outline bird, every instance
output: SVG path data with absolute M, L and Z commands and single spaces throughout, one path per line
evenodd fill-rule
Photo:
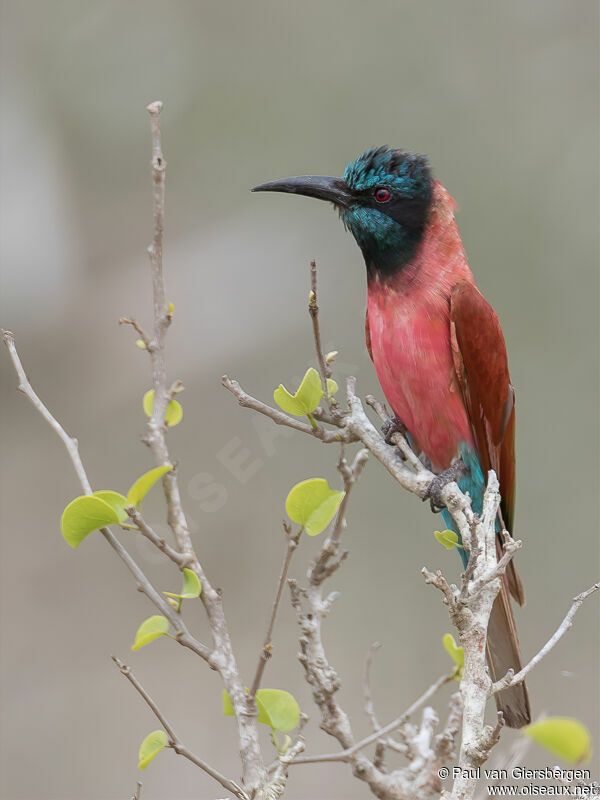
M 434 178 L 427 157 L 387 146 L 370 148 L 347 166 L 342 178 L 317 175 L 305 175 L 266 182 L 251 189 L 255 192 L 278 192 L 298 194 L 331 202 L 362 252 L 366 268 L 367 304 L 365 323 L 366 345 L 380 384 L 394 415 L 384 432 L 403 429 L 414 451 L 420 454 L 435 475 L 429 494 L 434 510 L 441 510 L 446 526 L 461 535 L 439 496 L 442 486 L 455 478 L 461 490 L 470 494 L 473 510 L 481 513 L 487 473 L 493 468 L 499 480 L 501 500 L 496 523 L 498 557 L 503 549 L 502 530 L 512 531 L 515 489 L 515 393 L 510 380 L 505 342 L 497 314 L 479 291 L 468 264 L 455 218 L 455 201 L 440 181 Z M 510 595 L 520 606 L 526 601 L 521 580 L 511 560 L 490 614 L 486 655 L 491 680 L 497 681 L 511 669 L 517 672 L 523 667 Z M 524 682 L 495 694 L 496 704 L 508 727 L 521 728 L 531 721 L 529 697 Z M 470 555 L 459 548 L 465 569 Z

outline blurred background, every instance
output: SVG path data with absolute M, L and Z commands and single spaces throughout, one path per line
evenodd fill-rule
M 314 360 L 306 305 L 309 259 L 318 260 L 324 344 L 340 351 L 336 379 L 355 373 L 362 395 L 379 389 L 363 343 L 365 283 L 361 253 L 327 206 L 302 198 L 250 194 L 248 188 L 267 179 L 305 173 L 342 174 L 346 163 L 370 146 L 386 143 L 429 154 L 436 175 L 457 199 L 464 246 L 479 285 L 500 316 L 508 346 L 518 412 L 518 492 L 515 534 L 525 541 L 517 560 L 529 599 L 517 618 L 524 657 L 532 656 L 553 632 L 574 595 L 598 579 L 598 5 L 564 0 L 417 2 L 384 1 L 118 2 L 7 0 L 2 4 L 1 325 L 14 331 L 22 359 L 36 390 L 79 443 L 93 487 L 124 490 L 153 463 L 139 439 L 145 424 L 140 399 L 150 384 L 148 359 L 134 344 L 135 333 L 116 324 L 122 314 L 150 322 L 150 280 L 145 249 L 151 234 L 150 142 L 146 103 L 160 98 L 167 172 L 166 279 L 176 316 L 168 338 L 169 378 L 184 380 L 184 420 L 169 436 L 198 553 L 214 584 L 222 587 L 238 660 L 247 682 L 254 668 L 283 552 L 281 524 L 285 496 L 294 482 L 321 475 L 337 486 L 336 449 L 274 428 L 238 405 L 219 383 L 225 371 L 266 401 L 280 380 L 290 386 Z M 190 749 L 237 779 L 236 724 L 222 715 L 220 678 L 195 657 L 165 638 L 134 654 L 129 649 L 139 622 L 154 612 L 100 536 L 91 536 L 77 552 L 68 549 L 58 532 L 61 509 L 81 491 L 61 443 L 17 390 L 6 353 L 0 360 L 2 388 L 1 697 L 0 793 L 3 799 L 126 798 L 135 790 L 138 745 L 157 722 L 109 660 L 113 652 L 130 663 Z M 372 641 L 384 643 L 373 668 L 374 699 L 382 722 L 390 721 L 450 665 L 440 639 L 450 626 L 439 596 L 419 576 L 423 564 L 459 576 L 459 560 L 439 547 L 432 534 L 441 519 L 396 486 L 378 464 L 370 462 L 350 504 L 346 542 L 351 557 L 328 585 L 341 593 L 323 630 L 329 658 L 342 677 L 341 699 L 359 737 L 370 732 L 361 701 L 361 663 Z M 578 717 L 592 730 L 598 751 L 598 598 L 581 609 L 574 628 L 529 680 L 534 712 Z M 298 661 L 294 616 L 285 601 L 276 627 L 275 655 L 267 667 L 264 685 L 291 690 L 309 715 L 308 752 L 329 752 L 338 746 L 318 729 L 318 719 Z M 224 792 L 194 766 L 166 751 L 144 773 L 143 799 L 220 797 Z M 289 800 L 367 798 L 369 793 L 344 764 L 295 767 L 290 778 Z M 133 536 L 121 536 L 160 589 L 178 590 L 179 575 Z M 145 501 L 145 516 L 160 531 L 167 531 L 159 490 Z M 300 579 L 321 541 L 304 540 L 290 572 Z M 202 640 L 208 636 L 201 608 L 190 603 L 188 621 Z M 532 747 L 527 766 L 552 765 L 556 759 Z M 508 730 L 501 745 L 506 751 L 520 736 Z M 243 475 L 230 466 L 234 458 L 243 458 Z M 436 706 L 443 714 L 449 687 Z

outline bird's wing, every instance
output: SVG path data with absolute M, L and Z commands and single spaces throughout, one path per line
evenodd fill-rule
M 467 281 L 460 281 L 453 289 L 450 303 L 451 337 L 455 369 L 471 425 L 484 475 L 491 469 L 495 469 L 500 485 L 502 523 L 512 533 L 515 485 L 515 453 L 514 446 L 515 424 L 514 390 L 510 382 L 505 342 L 497 315 L 478 290 L 475 285 Z M 523 605 L 525 592 L 512 562 L 507 572 L 509 589 L 516 601 Z

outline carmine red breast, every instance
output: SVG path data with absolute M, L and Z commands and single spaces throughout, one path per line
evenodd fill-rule
M 367 320 L 373 361 L 383 391 L 394 412 L 406 425 L 417 451 L 424 451 L 437 469 L 447 469 L 463 441 L 474 448 L 473 436 L 455 373 L 451 347 L 449 310 L 452 287 L 460 280 L 474 281 L 465 257 L 454 215 L 454 201 L 442 185 L 436 181 L 431 215 L 422 241 L 412 261 L 389 278 L 373 278 L 368 283 Z

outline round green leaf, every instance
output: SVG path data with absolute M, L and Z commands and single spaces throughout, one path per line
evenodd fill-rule
M 323 394 L 321 382 L 319 375 L 315 369 L 310 367 L 307 371 L 298 389 L 292 396 L 282 384 L 274 391 L 274 401 L 286 412 L 296 416 L 303 416 L 312 413 L 318 406 Z
M 173 427 L 179 423 L 183 416 L 183 410 L 181 404 L 175 400 L 171 400 L 167 405 L 165 413 L 165 422 L 169 427 Z M 148 390 L 143 397 L 143 409 L 147 417 L 152 417 L 154 402 L 154 390 Z
M 223 690 L 222 694 L 223 704 L 223 711 L 224 715 L 229 716 L 235 716 L 235 712 L 229 696 L 227 691 Z
M 176 400 L 171 400 L 167 406 L 165 414 L 165 422 L 169 427 L 173 427 L 181 421 L 183 417 L 183 410 L 181 404 Z
M 143 409 L 147 417 L 151 417 L 153 412 L 154 398 L 154 390 L 148 390 L 143 397 Z
M 130 488 L 127 494 L 127 504 L 137 506 L 143 498 L 156 482 L 160 478 L 165 474 L 173 469 L 172 465 L 168 464 L 153 469 L 143 474 Z
M 548 717 L 523 728 L 521 731 L 553 754 L 571 763 L 578 763 L 588 760 L 591 755 L 591 737 L 586 727 L 576 719 L 565 717 Z
M 163 592 L 165 595 L 182 599 L 190 599 L 199 597 L 201 593 L 202 589 L 200 581 L 195 572 L 187 568 L 183 569 L 184 580 L 183 587 L 180 594 L 177 594 L 169 592 Z
M 453 636 L 449 632 L 442 637 L 443 644 L 448 653 L 459 669 L 462 669 L 464 665 L 464 651 L 462 647 L 457 646 Z
M 258 721 L 268 725 L 275 730 L 283 732 L 290 731 L 298 725 L 300 717 L 300 709 L 296 700 L 289 692 L 276 689 L 259 689 L 256 694 L 257 706 L 259 710 Z
M 259 689 L 256 695 L 256 701 L 258 712 L 257 721 L 275 730 L 285 732 L 293 729 L 299 724 L 300 710 L 297 702 L 291 694 L 283 690 L 271 689 Z M 229 716 L 234 716 L 235 712 L 227 691 L 223 689 L 223 714 Z
M 309 535 L 317 535 L 325 529 L 337 511 L 344 496 L 345 492 L 330 489 L 326 480 L 319 478 L 305 480 L 295 485 L 289 493 L 286 500 L 286 512 L 292 520 L 302 525 Z
M 434 535 L 438 542 L 444 546 L 447 550 L 451 550 L 457 547 L 463 547 L 459 545 L 457 533 L 451 530 L 445 530 L 443 531 L 434 531 Z
M 141 624 L 137 630 L 134 643 L 131 648 L 133 651 L 137 650 L 158 638 L 168 632 L 169 626 L 169 620 L 165 617 L 160 615 L 156 615 L 148 618 Z
M 119 523 L 119 517 L 113 506 L 99 497 L 85 495 L 77 498 L 67 505 L 63 512 L 61 520 L 61 531 L 65 540 L 72 548 L 76 548 L 86 536 L 95 530 L 113 524 Z
M 141 745 L 139 751 L 139 758 L 138 769 L 145 770 L 149 764 L 158 753 L 168 745 L 168 737 L 164 730 L 156 730 L 147 735 Z
M 128 517 L 125 507 L 128 505 L 127 500 L 124 496 L 117 492 L 110 490 L 101 490 L 93 493 L 92 497 L 97 497 L 105 501 L 113 508 L 121 522 L 127 521 Z
M 338 385 L 336 381 L 330 378 L 328 378 L 326 382 L 328 395 L 331 397 L 336 394 L 339 389 Z

